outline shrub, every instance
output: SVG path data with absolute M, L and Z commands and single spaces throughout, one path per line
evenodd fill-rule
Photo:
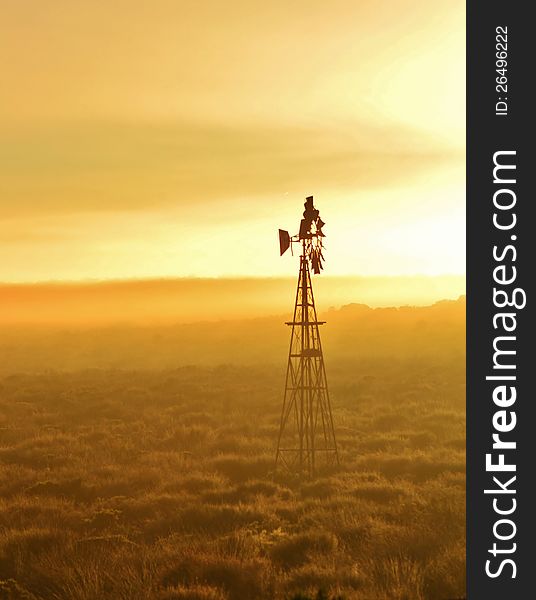
M 265 477 L 273 466 L 273 458 L 263 457 L 264 456 L 251 457 L 236 455 L 223 455 L 211 460 L 211 466 L 218 471 L 232 480 L 237 482 L 260 477 Z
M 308 531 L 308 532 L 290 536 L 280 541 L 271 548 L 271 556 L 273 560 L 286 569 L 303 564 L 309 560 L 313 554 L 331 554 L 338 548 L 338 540 L 332 533 L 326 532 L 322 532 Z
M 181 586 L 169 587 L 157 593 L 156 600 L 226 600 L 227 596 L 220 588 L 207 585 L 194 585 L 190 586 Z
M 267 564 L 260 559 L 250 560 L 240 560 L 232 557 L 222 558 L 206 555 L 201 556 L 188 556 L 179 561 L 164 573 L 161 580 L 164 586 L 188 587 L 200 583 L 223 588 L 230 600 L 242 600 L 248 598 L 263 598 L 270 590 L 270 581 L 265 577 L 268 571 Z
M 466 573 L 465 546 L 460 545 L 456 547 L 450 547 L 443 550 L 434 558 L 427 565 L 424 572 L 424 586 L 427 600 L 441 600 L 445 598 L 460 598 L 465 595 L 466 585 Z
M 37 600 L 36 597 L 23 587 L 16 581 L 13 579 L 6 580 L 0 580 L 0 600 Z
M 23 530 L 8 530 L 0 540 L 0 576 L 15 577 L 25 572 L 35 559 L 41 554 L 54 552 L 63 546 L 66 541 L 66 534 L 58 530 L 31 527 Z

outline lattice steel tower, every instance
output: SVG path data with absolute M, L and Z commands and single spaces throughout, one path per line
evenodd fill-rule
M 315 274 L 320 274 L 323 258 L 322 252 L 324 235 L 322 231 L 324 224 L 313 204 L 313 196 L 306 198 L 305 209 L 298 234 L 291 237 L 287 231 L 279 230 L 280 255 L 295 244 L 301 247 L 300 265 L 293 319 L 285 324 L 291 327 L 291 336 L 287 367 L 285 388 L 276 455 L 276 467 L 282 465 L 293 471 L 313 477 L 319 465 L 339 464 L 339 459 L 320 337 L 319 327 L 324 321 L 318 322 L 311 280 L 310 266 Z

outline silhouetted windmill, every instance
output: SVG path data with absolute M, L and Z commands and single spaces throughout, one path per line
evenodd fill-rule
M 319 274 L 323 267 L 323 222 L 313 204 L 313 196 L 308 196 L 298 234 L 291 237 L 286 230 L 278 230 L 281 256 L 294 244 L 301 245 L 300 265 L 293 320 L 285 324 L 292 327 L 287 367 L 284 397 L 276 455 L 276 466 L 283 465 L 289 469 L 313 477 L 319 464 L 338 464 L 339 460 L 319 330 L 319 326 L 326 322 L 317 320 L 317 316 L 310 273 L 310 266 L 315 274 Z

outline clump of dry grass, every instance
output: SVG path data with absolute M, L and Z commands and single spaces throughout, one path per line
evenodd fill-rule
M 402 556 L 396 556 L 379 561 L 368 560 L 367 571 L 370 583 L 370 587 L 374 594 L 372 597 L 387 597 L 391 600 L 424 600 L 424 589 L 423 573 L 418 563 Z
M 227 600 L 228 596 L 222 589 L 204 584 L 194 584 L 190 586 L 186 586 L 182 585 L 178 586 L 168 587 L 158 593 L 155 600 Z
M 273 560 L 279 565 L 284 568 L 289 568 L 304 564 L 310 561 L 313 557 L 330 555 L 337 550 L 338 542 L 338 538 L 329 532 L 323 531 L 310 531 L 308 532 L 287 536 L 282 539 L 272 547 L 270 554 Z
M 0 600 L 36 600 L 36 597 L 23 587 L 17 581 L 13 579 L 6 580 L 0 580 Z

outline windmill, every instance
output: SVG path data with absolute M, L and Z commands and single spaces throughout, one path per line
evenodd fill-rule
M 299 474 L 314 477 L 319 466 L 338 464 L 339 460 L 319 329 L 326 321 L 318 321 L 312 287 L 311 272 L 319 275 L 323 267 L 323 240 L 325 236 L 322 230 L 324 223 L 313 203 L 313 197 L 309 195 L 306 199 L 298 234 L 292 236 L 285 230 L 279 230 L 280 256 L 295 245 L 299 245 L 301 252 L 296 296 L 292 321 L 285 323 L 292 328 L 286 374 L 284 395 L 276 453 L 276 467 L 281 466 Z

